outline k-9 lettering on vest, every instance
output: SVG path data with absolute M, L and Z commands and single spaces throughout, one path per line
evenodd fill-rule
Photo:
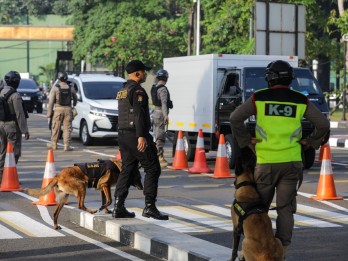
M 286 104 L 282 104 L 266 103 L 265 106 L 265 115 L 268 116 L 275 116 L 292 117 L 296 117 L 296 111 L 297 107 L 296 105 Z

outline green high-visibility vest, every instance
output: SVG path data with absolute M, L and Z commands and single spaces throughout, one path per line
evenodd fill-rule
M 272 88 L 259 90 L 252 95 L 256 110 L 256 138 L 262 139 L 262 142 L 256 144 L 257 163 L 261 164 L 268 163 L 276 163 L 298 161 L 302 161 L 301 152 L 301 146 L 299 142 L 302 136 L 302 131 L 301 122 L 307 107 L 308 100 L 306 96 L 299 92 L 291 90 L 286 87 L 274 87 Z

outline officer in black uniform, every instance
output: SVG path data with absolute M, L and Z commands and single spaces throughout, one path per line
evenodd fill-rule
M 157 154 L 157 150 L 153 138 L 149 132 L 151 126 L 149 110 L 148 96 L 145 90 L 140 84 L 146 81 L 146 72 L 152 68 L 145 66 L 140 60 L 132 60 L 126 67 L 129 80 L 123 86 L 117 95 L 119 114 L 119 136 L 118 140 L 120 149 L 122 153 L 122 169 L 117 182 L 115 193 L 115 204 L 112 216 L 116 218 L 134 218 L 136 213 L 130 212 L 126 209 L 124 204 L 127 197 L 129 188 L 132 183 L 132 171 L 138 167 L 138 162 L 140 162 L 146 173 L 144 182 L 145 207 L 142 214 L 145 217 L 149 217 L 160 220 L 168 220 L 168 215 L 164 215 L 157 209 L 155 204 L 157 196 L 159 178 L 161 173 L 161 168 Z

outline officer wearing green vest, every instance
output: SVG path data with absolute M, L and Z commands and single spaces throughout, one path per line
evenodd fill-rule
M 308 99 L 304 94 L 290 89 L 289 86 L 294 78 L 293 69 L 288 62 L 278 60 L 269 64 L 266 69 L 265 76 L 269 88 L 257 91 L 244 103 L 235 110 L 230 116 L 231 127 L 240 148 L 242 160 L 249 161 L 256 154 L 256 166 L 254 172 L 254 176 L 258 191 L 265 205 L 269 208 L 276 192 L 277 215 L 275 236 L 281 240 L 284 250 L 284 257 L 291 242 L 294 220 L 294 214 L 296 210 L 296 199 L 298 183 L 302 181 L 303 167 L 301 153 L 302 145 L 304 150 L 310 146 L 316 149 L 320 147 L 330 127 L 330 123 L 325 117 Z M 302 140 L 301 120 L 303 116 L 315 126 L 314 133 Z M 252 115 L 256 115 L 256 126 L 255 131 L 256 137 L 252 137 L 243 123 Z M 236 173 L 241 169 L 236 169 Z

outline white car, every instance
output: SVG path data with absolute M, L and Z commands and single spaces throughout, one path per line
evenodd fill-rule
M 76 107 L 78 113 L 72 122 L 73 132 L 78 134 L 81 140 L 84 145 L 91 145 L 94 140 L 104 138 L 116 138 L 118 135 L 118 102 L 116 98 L 117 93 L 120 89 L 126 80 L 122 78 L 110 74 L 88 73 L 84 74 L 78 74 L 68 75 L 68 79 L 73 85 L 76 90 L 78 101 Z

